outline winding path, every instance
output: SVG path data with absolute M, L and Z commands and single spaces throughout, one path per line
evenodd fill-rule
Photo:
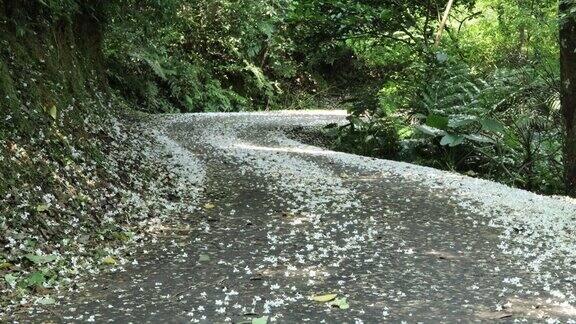
M 343 112 L 335 111 L 179 115 L 163 117 L 155 127 L 187 154 L 193 165 L 202 165 L 205 179 L 201 211 L 191 219 L 194 230 L 167 239 L 149 247 L 139 263 L 119 272 L 101 276 L 80 293 L 68 296 L 48 312 L 32 315 L 28 320 L 142 322 L 239 322 L 265 319 L 288 323 L 313 322 L 379 323 L 384 322 L 442 322 L 495 320 L 568 321 L 576 316 L 576 247 L 576 205 L 573 201 L 543 197 L 490 182 L 407 164 L 355 156 L 310 146 L 290 138 L 286 131 L 296 126 L 311 127 L 344 121 Z M 337 303 L 313 301 L 310 295 L 337 294 Z

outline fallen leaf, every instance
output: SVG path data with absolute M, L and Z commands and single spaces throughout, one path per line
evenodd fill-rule
M 38 285 L 42 285 L 46 280 L 46 278 L 43 272 L 39 271 L 38 271 L 31 274 L 24 279 L 24 280 L 19 283 L 19 285 L 23 285 L 25 287 L 30 287 Z
M 48 296 L 46 297 L 44 297 L 37 300 L 36 303 L 42 305 L 50 305 L 55 303 L 55 300 L 52 298 Z
M 116 259 L 110 256 L 108 256 L 102 259 L 102 263 L 106 265 L 116 265 L 117 263 Z
M 54 105 L 50 108 L 49 113 L 49 114 L 52 118 L 52 119 L 56 120 L 57 116 L 57 109 L 55 105 Z
M 49 263 L 57 259 L 57 256 L 53 255 L 42 255 L 30 254 L 26 254 L 25 257 L 29 260 L 35 264 L 38 264 Z
M 322 295 L 315 295 L 310 297 L 310 299 L 319 302 L 328 302 L 334 300 L 337 296 L 337 294 L 324 294 Z
M 12 267 L 12 264 L 9 262 L 2 262 L 4 263 L 0 263 L 0 270 L 3 270 L 8 269 Z
M 210 256 L 205 254 L 201 254 L 199 257 L 199 261 L 201 262 L 205 262 L 210 261 Z
M 268 318 L 270 318 L 267 316 L 263 316 L 259 318 L 255 318 L 252 320 L 252 324 L 266 324 L 268 322 Z
M 48 205 L 44 204 L 40 204 L 36 206 L 35 209 L 38 212 L 43 212 L 48 211 L 49 207 Z
M 214 209 L 216 206 L 214 204 L 210 203 L 205 203 L 203 207 L 206 209 L 211 210 L 209 209 Z
M 337 298 L 330 302 L 329 304 L 334 307 L 336 307 L 340 309 L 347 309 L 349 308 L 349 304 L 347 302 L 347 298 L 343 297 L 341 298 Z
M 17 281 L 18 277 L 10 273 L 9 273 L 4 276 L 4 279 L 9 286 L 13 288 L 16 286 Z

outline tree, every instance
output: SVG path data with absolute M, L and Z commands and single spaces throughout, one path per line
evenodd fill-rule
M 561 98 L 562 112 L 564 123 L 565 136 L 564 151 L 565 175 L 565 182 L 567 190 L 570 195 L 576 195 L 576 16 L 572 13 L 576 6 L 572 0 L 560 0 L 559 6 L 560 28 L 559 32 L 561 73 Z

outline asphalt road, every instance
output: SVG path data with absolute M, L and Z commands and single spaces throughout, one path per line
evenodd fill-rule
M 202 164 L 205 174 L 201 211 L 190 217 L 193 230 L 160 240 L 141 254 L 139 263 L 128 267 L 123 271 L 90 278 L 86 288 L 64 296 L 56 305 L 19 317 L 23 321 L 151 323 L 224 322 L 258 323 L 263 320 L 291 323 L 338 323 L 516 321 L 568 321 L 576 318 L 574 243 L 575 204 L 571 201 L 541 197 L 488 182 L 421 167 L 334 152 L 301 143 L 287 135 L 295 127 L 312 127 L 343 121 L 342 112 L 331 112 L 180 115 L 162 117 L 155 126 Z

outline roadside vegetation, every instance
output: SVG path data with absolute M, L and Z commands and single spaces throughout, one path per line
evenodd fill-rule
M 559 24 L 571 20 L 570 16 L 559 15 L 557 1 L 538 2 L 490 0 L 456 1 L 448 12 L 445 1 L 376 2 L 366 1 L 297 1 L 279 0 L 257 1 L 190 1 L 169 0 L 157 5 L 154 1 L 110 2 L 109 15 L 103 45 L 108 68 L 108 79 L 113 89 L 142 109 L 151 112 L 176 112 L 225 111 L 343 107 L 350 111 L 350 124 L 330 131 L 335 148 L 360 154 L 408 161 L 494 180 L 513 186 L 546 194 L 564 194 L 572 190 L 565 153 L 572 155 L 566 146 L 567 128 L 561 105 Z M 441 18 L 446 12 L 448 19 L 439 37 Z

